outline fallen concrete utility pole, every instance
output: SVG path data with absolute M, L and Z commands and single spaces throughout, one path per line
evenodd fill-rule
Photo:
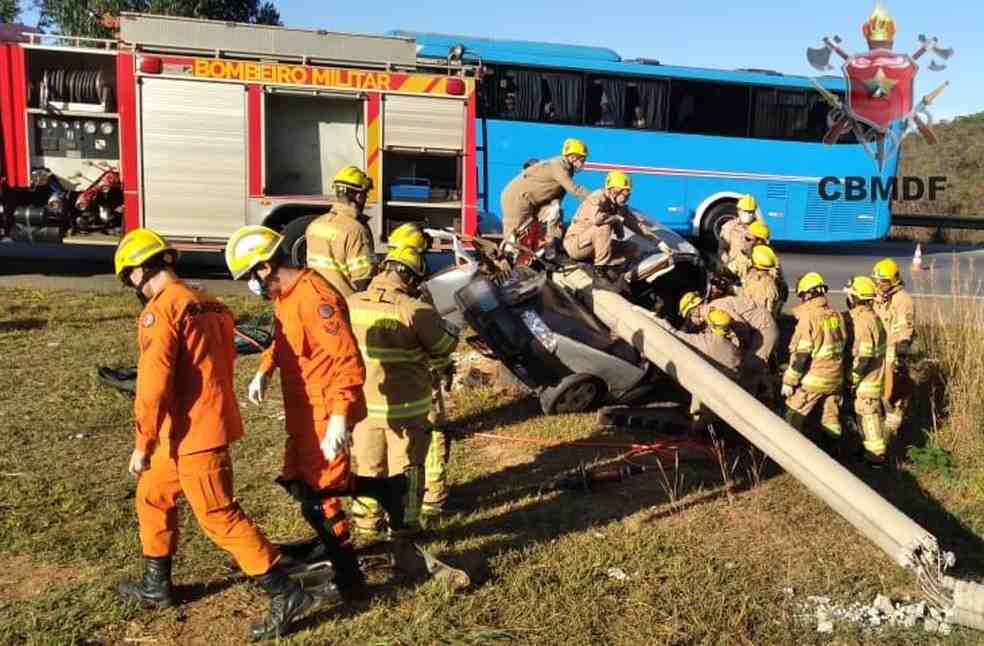
M 941 551 L 936 538 L 913 521 L 762 404 L 721 373 L 676 336 L 670 325 L 644 309 L 634 306 L 615 292 L 594 288 L 591 277 L 582 269 L 565 273 L 554 273 L 553 280 L 570 291 L 616 335 L 632 345 L 652 362 L 689 391 L 699 393 L 702 403 L 756 446 L 885 552 L 901 566 L 914 572 L 928 601 L 944 612 L 953 623 L 984 630 L 984 586 L 951 578 L 943 574 L 954 562 L 954 554 Z

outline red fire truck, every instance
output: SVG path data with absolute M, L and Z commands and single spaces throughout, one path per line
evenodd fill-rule
M 56 242 L 111 236 L 142 226 L 153 228 L 181 247 L 218 248 L 237 227 L 251 222 L 278 225 L 301 215 L 325 212 L 333 199 L 331 181 L 336 171 L 349 163 L 364 167 L 375 183 L 367 207 L 376 241 L 384 242 L 388 232 L 406 220 L 467 233 L 476 231 L 475 70 L 450 51 L 447 60 L 419 60 L 414 39 L 326 32 L 124 13 L 116 41 L 23 33 L 0 43 L 0 119 L 2 142 L 2 226 L 4 234 L 20 240 Z

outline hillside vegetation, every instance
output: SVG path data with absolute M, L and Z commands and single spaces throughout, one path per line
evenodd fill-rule
M 935 146 L 931 146 L 917 133 L 908 134 L 903 140 L 899 170 L 899 176 L 914 176 L 925 178 L 932 176 L 944 176 L 948 178 L 945 191 L 932 202 L 927 199 L 893 203 L 893 213 L 927 214 L 984 215 L 984 111 L 976 114 L 960 117 L 933 127 L 939 141 Z

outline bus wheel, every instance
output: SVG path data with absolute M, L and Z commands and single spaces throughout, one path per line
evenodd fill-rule
M 702 249 L 709 253 L 716 253 L 719 248 L 721 229 L 725 222 L 738 216 L 736 202 L 728 201 L 713 206 L 702 220 L 699 242 Z

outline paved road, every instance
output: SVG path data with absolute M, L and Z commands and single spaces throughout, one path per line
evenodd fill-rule
M 878 242 L 866 244 L 816 248 L 780 247 L 779 252 L 786 277 L 791 282 L 806 271 L 821 271 L 836 294 L 852 275 L 870 273 L 873 263 L 884 257 L 894 257 L 902 268 L 906 282 L 912 291 L 925 297 L 948 296 L 955 291 L 964 298 L 984 298 L 984 248 L 955 248 L 944 245 L 923 245 L 923 261 L 926 271 L 913 274 L 910 268 L 914 247 L 911 243 Z M 0 244 L 0 287 L 30 287 L 60 289 L 85 289 L 97 291 L 114 291 L 121 288 L 112 271 L 113 247 L 90 245 L 32 245 L 4 242 Z M 181 258 L 182 274 L 201 283 L 213 293 L 245 293 L 245 285 L 229 279 L 220 253 L 184 253 Z

